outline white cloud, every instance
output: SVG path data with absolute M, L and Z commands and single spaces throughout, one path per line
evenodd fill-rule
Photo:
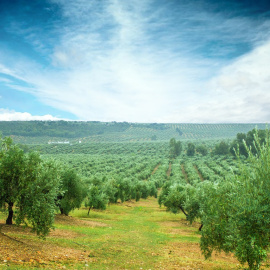
M 233 63 L 222 70 L 218 76 L 211 81 L 212 86 L 217 96 L 220 96 L 219 100 L 221 101 L 221 110 L 224 106 L 224 115 L 226 112 L 225 108 L 229 106 L 229 105 L 238 111 L 238 117 L 246 122 L 249 119 L 258 122 L 267 122 L 270 120 L 269 116 L 270 116 L 269 110 L 270 106 L 270 72 L 269 68 L 270 54 L 270 40 L 264 44 L 256 48 L 251 52 L 239 58 Z
M 0 82 L 2 82 L 6 84 L 12 83 L 10 82 L 12 81 L 6 78 L 0 77 Z
M 153 122 L 265 122 L 270 119 L 266 109 L 269 104 L 269 81 L 270 75 L 268 67 L 270 55 L 269 42 L 262 43 L 256 49 L 231 63 L 223 57 L 241 40 L 257 45 L 265 38 L 260 31 L 268 25 L 255 27 L 254 23 L 246 18 L 226 19 L 220 14 L 214 15 L 188 4 L 190 10 L 180 9 L 181 14 L 174 14 L 170 17 L 166 12 L 166 6 L 156 9 L 151 5 L 155 1 L 121 1 L 117 0 L 99 1 L 76 0 L 76 1 L 50 0 L 60 5 L 65 19 L 65 25 L 55 26 L 59 33 L 58 43 L 51 48 L 49 58 L 52 64 L 45 67 L 25 58 L 0 64 L 0 72 L 22 81 L 25 85 L 19 86 L 6 81 L 10 87 L 33 94 L 45 104 L 73 114 L 82 120 Z M 200 50 L 204 49 L 216 40 L 231 42 L 226 48 L 219 45 L 212 49 L 211 56 L 200 54 Z
M 184 121 L 196 123 L 197 122 L 241 122 L 246 123 L 250 122 L 259 123 L 268 123 L 270 120 L 270 71 L 268 67 L 270 59 L 270 40 L 264 44 L 256 48 L 249 53 L 237 59 L 227 66 L 220 70 L 219 74 L 210 80 L 207 84 L 209 89 L 208 94 L 201 97 L 196 96 L 192 106 L 188 106 L 174 111 L 173 114 L 167 116 L 163 121 L 169 121 L 171 118 L 173 122 L 180 122 Z
M 5 109 L 0 109 L 0 121 L 24 121 L 39 120 L 46 121 L 44 120 L 49 120 L 53 121 L 58 120 L 63 120 L 56 117 L 54 117 L 51 115 L 45 115 L 39 116 L 31 115 L 30 113 L 26 112 L 18 112 Z

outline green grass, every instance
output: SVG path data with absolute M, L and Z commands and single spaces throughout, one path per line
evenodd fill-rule
M 149 219 L 149 213 L 151 213 L 151 208 L 145 207 L 128 207 L 116 205 L 112 205 L 107 210 L 102 213 L 92 212 L 87 218 L 81 211 L 74 211 L 72 216 L 83 217 L 85 221 L 86 219 L 93 220 L 107 224 L 107 227 L 93 227 L 95 228 L 81 227 L 71 228 L 68 226 L 57 225 L 57 228 L 68 229 L 85 234 L 85 237 L 75 239 L 77 243 L 83 245 L 89 251 L 91 251 L 90 256 L 96 258 L 95 267 L 90 269 L 138 269 L 139 264 L 142 268 L 153 267 L 153 263 L 158 259 L 148 255 L 154 252 L 157 252 L 160 246 L 170 241 L 170 237 L 166 234 L 159 231 L 159 225 Z
M 68 248 L 80 250 L 85 254 L 89 261 L 76 261 L 70 262 L 60 261 L 61 267 L 57 261 L 50 262 L 49 266 L 47 265 L 50 269 L 59 269 L 63 266 L 67 269 L 89 269 L 93 270 L 118 269 L 137 269 L 181 269 L 180 266 L 187 267 L 192 264 L 194 267 L 204 262 L 203 257 L 194 258 L 189 256 L 188 251 L 183 255 L 175 253 L 180 248 L 196 245 L 197 249 L 196 253 L 200 253 L 198 247 L 199 239 L 198 228 L 190 226 L 184 219 L 182 214 L 175 215 L 166 211 L 159 207 L 156 199 L 152 198 L 137 203 L 133 202 L 126 202 L 122 204 L 111 205 L 104 211 L 92 211 L 88 217 L 87 213 L 87 209 L 74 210 L 71 214 L 72 218 L 80 219 L 84 221 L 73 226 L 70 222 L 66 224 L 63 222 L 55 224 L 57 231 L 75 236 L 71 237 L 57 236 L 59 237 L 49 236 L 45 243 L 55 245 L 62 248 Z M 4 263 L 0 264 L 0 269 L 43 269 L 42 265 L 31 266 L 27 265 L 16 266 L 11 262 L 9 267 Z M 36 244 L 43 243 L 38 238 L 32 235 L 15 234 L 11 235 L 26 242 L 28 239 Z M 227 269 L 222 262 L 214 261 L 208 263 L 211 267 L 204 267 L 203 269 Z M 181 268 L 184 269 L 195 269 L 193 268 Z

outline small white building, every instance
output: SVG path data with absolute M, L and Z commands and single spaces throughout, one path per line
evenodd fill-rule
M 68 141 L 49 141 L 48 144 L 70 144 L 70 142 Z

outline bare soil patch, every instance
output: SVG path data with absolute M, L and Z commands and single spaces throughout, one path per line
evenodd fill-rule
M 181 169 L 185 179 L 187 183 L 189 183 L 187 174 L 184 167 L 184 164 L 181 164 Z
M 166 174 L 169 178 L 172 170 L 171 165 L 171 164 L 170 162 L 168 170 Z
M 152 175 L 154 175 L 158 168 L 159 168 L 160 164 L 160 162 L 154 169 L 151 174 Z
M 194 165 L 194 167 L 199 176 L 202 182 L 203 181 L 204 181 L 202 174 L 201 174 L 196 165 Z

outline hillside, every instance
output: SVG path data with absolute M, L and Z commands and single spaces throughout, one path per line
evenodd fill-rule
M 178 124 L 160 124 L 154 123 L 150 124 L 142 123 L 112 122 L 99 122 L 93 121 L 89 122 L 73 121 L 0 121 L 0 131 L 3 136 L 12 136 L 15 142 L 28 144 L 43 143 L 55 143 L 67 141 L 72 142 L 80 141 L 85 142 L 117 142 L 140 141 L 167 141 L 174 136 L 177 140 L 220 139 L 230 139 L 235 137 L 237 133 L 241 132 L 245 133 L 254 128 L 264 129 L 266 124 L 191 124 L 186 123 Z

